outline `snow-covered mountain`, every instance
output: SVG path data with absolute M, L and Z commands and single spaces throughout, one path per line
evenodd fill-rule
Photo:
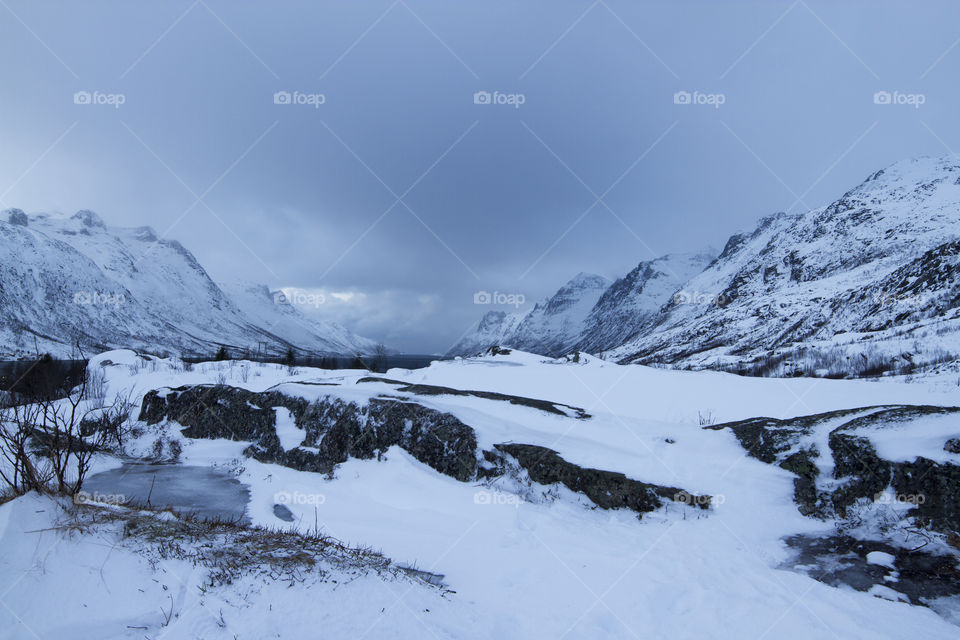
M 599 353 L 619 346 L 657 319 L 659 311 L 689 278 L 703 270 L 716 256 L 711 250 L 705 250 L 698 253 L 669 255 L 641 263 L 626 275 L 612 283 L 601 276 L 581 273 L 564 285 L 552 296 L 538 303 L 526 313 L 488 312 L 472 330 L 450 351 L 449 355 L 475 355 L 494 345 L 511 347 L 545 355 L 558 356 L 577 350 Z
M 535 304 L 533 308 L 524 313 L 508 313 L 500 311 L 492 311 L 485 314 L 473 329 L 449 351 L 447 355 L 474 355 L 493 345 L 502 345 L 548 355 L 560 355 L 574 345 L 580 338 L 586 320 L 591 310 L 610 283 L 606 278 L 594 274 L 580 273 L 560 288 L 554 295 Z
M 174 240 L 159 239 L 151 228 L 108 228 L 94 212 L 84 210 L 70 217 L 43 214 L 29 215 L 16 208 L 0 213 L 0 357 L 20 357 L 34 354 L 36 349 L 59 357 L 74 354 L 77 341 L 87 351 L 122 346 L 157 352 L 189 354 L 209 354 L 221 345 L 240 351 L 265 347 L 269 353 L 283 353 L 289 348 L 308 353 L 351 353 L 372 351 L 374 344 L 335 324 L 308 319 L 290 305 L 276 303 L 267 287 L 235 287 L 227 293 L 218 286 L 188 250 Z
M 702 271 L 716 256 L 715 251 L 706 250 L 692 254 L 671 254 L 649 261 L 642 262 L 628 274 L 616 280 L 603 294 L 591 310 L 585 322 L 581 337 L 575 345 L 577 349 L 591 353 L 599 353 L 618 346 L 642 330 L 658 317 L 658 312 L 689 279 Z
M 764 218 L 752 233 L 733 235 L 717 260 L 706 270 L 689 280 L 664 309 L 658 320 L 607 356 L 622 362 L 661 363 L 694 367 L 725 366 L 762 373 L 811 373 L 833 375 L 888 370 L 912 370 L 915 366 L 953 360 L 960 351 L 960 166 L 954 158 L 921 158 L 899 162 L 868 177 L 865 181 L 828 206 L 801 214 L 777 214 Z
M 522 320 L 507 342 L 509 346 L 536 353 L 561 355 L 578 341 L 590 311 L 610 284 L 608 279 L 594 274 L 580 273 L 564 285 L 551 297 L 544 301 L 537 303 Z
M 448 353 L 448 355 L 472 355 L 479 354 L 492 345 L 503 345 L 507 343 L 526 314 L 522 312 L 509 312 L 493 310 L 486 313 Z
M 554 356 L 576 349 L 621 362 L 730 369 L 750 374 L 844 376 L 894 371 L 906 373 L 960 359 L 960 164 L 951 157 L 904 160 L 877 172 L 829 206 L 804 213 L 769 215 L 752 232 L 733 235 L 715 260 L 709 252 L 668 256 L 642 263 L 599 295 L 587 314 L 583 314 L 601 281 L 579 277 L 522 317 L 492 312 L 450 353 L 470 355 L 496 344 Z

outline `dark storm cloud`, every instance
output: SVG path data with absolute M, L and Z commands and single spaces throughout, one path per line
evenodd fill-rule
M 881 166 L 901 158 L 960 149 L 956 119 L 960 10 L 955 3 L 829 2 L 423 2 L 238 3 L 234 2 L 7 2 L 0 10 L 0 79 L 5 90 L 0 106 L 2 204 L 32 211 L 95 209 L 112 225 L 150 225 L 187 245 L 215 277 L 356 294 L 352 300 L 323 310 L 362 331 L 409 350 L 445 350 L 485 308 L 471 304 L 476 290 L 518 292 L 533 302 L 581 270 L 614 277 L 654 255 L 722 245 L 728 235 L 772 211 L 822 206 Z M 878 91 L 923 97 L 923 105 L 874 103 Z M 123 104 L 73 104 L 77 91 L 91 92 L 91 102 L 122 94 Z M 474 93 L 486 91 L 505 104 L 474 104 Z M 675 104 L 676 93 L 689 92 L 692 104 Z

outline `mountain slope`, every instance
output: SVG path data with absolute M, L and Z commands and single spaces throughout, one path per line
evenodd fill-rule
M 2 213 L 0 228 L 0 357 L 29 356 L 37 350 L 57 356 L 76 355 L 76 342 L 86 351 L 122 346 L 153 351 L 188 354 L 208 354 L 222 345 L 238 350 L 255 349 L 263 343 L 269 353 L 283 353 L 289 348 L 310 352 L 349 353 L 372 350 L 372 342 L 357 337 L 335 324 L 310 321 L 288 305 L 274 305 L 264 287 L 261 300 L 239 290 L 235 300 L 216 285 L 190 252 L 177 242 L 158 238 L 150 228 L 109 228 L 91 211 L 81 211 L 69 218 L 42 214 L 29 216 L 16 209 Z
M 685 284 L 683 291 L 665 307 L 659 319 L 608 356 L 622 362 L 659 363 L 697 367 L 760 367 L 756 372 L 782 374 L 799 372 L 824 374 L 863 373 L 888 369 L 909 371 L 918 366 L 953 359 L 960 348 L 960 321 L 957 246 L 960 233 L 960 164 L 949 158 L 922 158 L 899 162 L 872 175 L 829 206 L 802 214 L 778 214 L 764 218 L 752 233 L 732 236 L 715 263 Z
M 451 348 L 447 355 L 454 356 L 466 356 L 479 354 L 491 345 L 502 345 L 506 343 L 526 314 L 521 312 L 488 311 L 468 333 Z
M 507 345 L 527 351 L 549 355 L 562 355 L 579 340 L 584 323 L 593 307 L 610 284 L 609 280 L 599 275 L 580 273 L 569 281 L 547 300 L 537 303 L 523 319 L 515 331 L 507 340 Z
M 507 346 L 546 355 L 561 355 L 579 340 L 583 325 L 590 311 L 609 284 L 608 280 L 599 275 L 580 273 L 564 285 L 552 296 L 535 304 L 531 310 L 521 313 L 508 313 L 500 311 L 491 311 L 484 315 L 475 327 L 449 351 L 447 355 L 474 355 L 493 345 Z
M 614 282 L 602 295 L 590 312 L 576 348 L 589 353 L 599 353 L 618 346 L 640 331 L 656 317 L 661 307 L 668 302 L 687 280 L 703 270 L 715 258 L 715 253 L 708 251 L 698 253 L 667 255 L 654 260 L 642 262 L 628 274 Z

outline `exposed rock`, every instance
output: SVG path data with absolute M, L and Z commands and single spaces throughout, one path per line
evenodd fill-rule
M 904 595 L 906 600 L 915 605 L 928 606 L 935 604 L 937 599 L 960 596 L 960 574 L 954 557 L 901 548 L 873 540 L 861 540 L 848 536 L 815 537 L 803 535 L 786 537 L 787 546 L 796 554 L 783 567 L 798 570 L 817 580 L 836 587 L 851 587 L 859 591 L 868 591 L 878 585 L 892 589 Z M 876 552 L 886 553 L 893 558 L 892 567 L 870 563 L 868 555 Z
M 571 490 L 585 495 L 602 509 L 628 508 L 641 514 L 656 510 L 662 506 L 665 499 L 706 509 L 710 506 L 711 496 L 695 496 L 682 489 L 647 483 L 631 479 L 621 473 L 581 467 L 566 461 L 555 451 L 544 447 L 521 444 L 496 444 L 495 449 L 514 458 L 534 482 L 546 485 L 560 483 Z
M 273 504 L 273 512 L 276 517 L 284 521 L 289 522 L 293 522 L 295 518 L 294 515 L 289 508 L 282 504 Z
M 543 484 L 561 483 L 605 509 L 628 508 L 642 514 L 659 508 L 667 500 L 709 508 L 711 496 L 695 496 L 684 490 L 633 480 L 620 473 L 580 467 L 562 459 L 557 453 L 544 447 L 520 444 L 497 444 L 494 451 L 480 451 L 474 430 L 454 416 L 404 399 L 374 398 L 362 405 L 327 394 L 311 402 L 275 391 L 255 392 L 223 385 L 200 385 L 150 391 L 143 399 L 139 419 L 153 425 L 166 419 L 183 425 L 182 434 L 191 438 L 223 438 L 252 443 L 244 450 L 245 455 L 266 463 L 276 463 L 303 471 L 331 473 L 337 465 L 351 458 L 367 459 L 378 458 L 392 446 L 400 446 L 419 461 L 462 482 L 508 474 L 510 460 L 526 470 L 531 480 Z M 276 432 L 276 411 L 279 406 L 288 410 L 304 436 L 299 446 L 285 451 Z M 552 403 L 496 394 L 478 396 L 511 401 L 567 416 Z M 441 387 L 422 389 L 423 385 L 409 385 L 417 392 L 428 394 L 458 392 Z M 473 396 L 483 392 L 459 392 Z
M 327 395 L 312 403 L 277 392 L 253 392 L 229 386 L 214 385 L 189 387 L 149 392 L 144 398 L 139 419 L 151 424 L 168 418 L 184 426 L 183 435 L 193 438 L 224 438 L 252 443 L 244 453 L 257 460 L 282 464 L 300 470 L 328 473 L 351 457 L 367 459 L 380 455 L 391 446 L 399 445 L 420 461 L 463 482 L 475 478 L 477 470 L 476 438 L 472 429 L 451 415 L 408 402 L 374 398 L 364 407 Z M 275 406 L 290 410 L 297 427 L 305 431 L 302 447 L 284 451 L 276 434 Z
M 920 438 L 926 423 L 921 419 L 960 414 L 960 408 L 927 406 L 888 406 L 846 410 L 782 420 L 759 418 L 706 427 L 715 430 L 731 429 L 750 456 L 770 464 L 776 464 L 796 475 L 794 498 L 801 513 L 815 517 L 845 519 L 851 507 L 861 501 L 875 502 L 882 495 L 904 496 L 910 507 L 908 514 L 921 526 L 944 533 L 960 531 L 960 466 L 931 460 L 918 454 L 913 461 L 887 460 L 880 455 L 870 437 L 889 428 L 918 429 Z M 829 451 L 821 452 L 810 441 L 818 432 L 828 440 Z M 833 466 L 832 478 L 821 477 L 819 467 L 824 455 L 833 459 L 822 462 Z
M 16 208 L 6 209 L 8 216 L 8 223 L 14 225 L 27 227 L 29 223 L 29 219 L 27 215 L 23 210 Z
M 946 442 L 944 446 L 944 450 L 951 453 L 960 454 L 960 438 L 952 438 Z
M 81 222 L 85 227 L 106 229 L 106 226 L 102 219 L 93 211 L 84 209 L 79 211 L 71 217 Z
M 845 479 L 845 483 L 835 490 L 832 495 L 833 506 L 838 515 L 845 518 L 847 509 L 860 498 L 867 498 L 872 501 L 877 496 L 882 494 L 890 484 L 893 465 L 879 456 L 868 438 L 840 433 L 836 430 L 830 433 L 829 442 L 835 465 L 834 470 L 834 479 Z
M 918 500 L 911 513 L 917 522 L 934 530 L 946 533 L 960 532 L 960 466 L 949 464 L 940 464 L 919 456 L 914 462 L 895 464 L 892 483 L 897 495 L 906 496 L 923 496 L 923 500 Z

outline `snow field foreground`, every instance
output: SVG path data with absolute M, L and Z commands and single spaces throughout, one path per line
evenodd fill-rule
M 106 534 L 66 536 L 51 530 L 56 505 L 31 495 L 1 506 L 3 628 L 12 637 L 185 638 L 346 637 L 531 638 L 911 637 L 956 638 L 958 628 L 928 609 L 822 584 L 801 573 L 776 569 L 790 555 L 781 538 L 796 533 L 830 533 L 832 525 L 800 515 L 793 500 L 793 475 L 748 456 L 730 431 L 702 430 L 700 421 L 728 421 L 758 416 L 783 417 L 886 403 L 960 405 L 958 391 L 891 382 L 757 379 L 707 372 L 680 372 L 611 364 L 583 356 L 579 362 L 551 360 L 515 351 L 507 355 L 439 363 L 416 371 L 392 370 L 382 377 L 406 382 L 514 394 L 582 407 L 593 417 L 583 420 L 480 397 L 404 394 L 385 382 L 358 382 L 368 372 L 307 370 L 249 363 L 205 363 L 186 370 L 174 361 L 144 361 L 130 352 L 109 352 L 90 363 L 106 373 L 108 395 L 132 388 L 137 401 L 151 389 L 218 382 L 259 392 L 271 388 L 308 399 L 328 395 L 359 402 L 378 396 L 402 398 L 451 413 L 475 430 L 480 448 L 512 441 L 548 447 L 576 465 L 621 472 L 633 479 L 679 487 L 714 498 L 708 511 L 671 502 L 640 519 L 628 509 L 605 511 L 559 484 L 547 487 L 503 477 L 490 481 L 460 482 L 425 465 L 397 446 L 379 460 L 347 460 L 330 477 L 245 458 L 246 442 L 185 439 L 174 422 L 143 425 L 127 453 L 146 456 L 157 437 L 182 442 L 181 463 L 228 469 L 250 488 L 249 516 L 254 525 L 320 532 L 350 544 L 375 548 L 393 561 L 444 576 L 445 590 L 411 580 L 367 574 L 348 582 L 282 582 L 251 576 L 199 592 L 209 581 L 204 570 L 172 559 L 154 562 Z M 291 524 L 275 516 L 275 504 L 283 504 L 294 516 Z M 294 446 L 291 425 L 284 420 L 283 448 Z M 175 615 L 166 627 L 162 610 L 172 609 Z

